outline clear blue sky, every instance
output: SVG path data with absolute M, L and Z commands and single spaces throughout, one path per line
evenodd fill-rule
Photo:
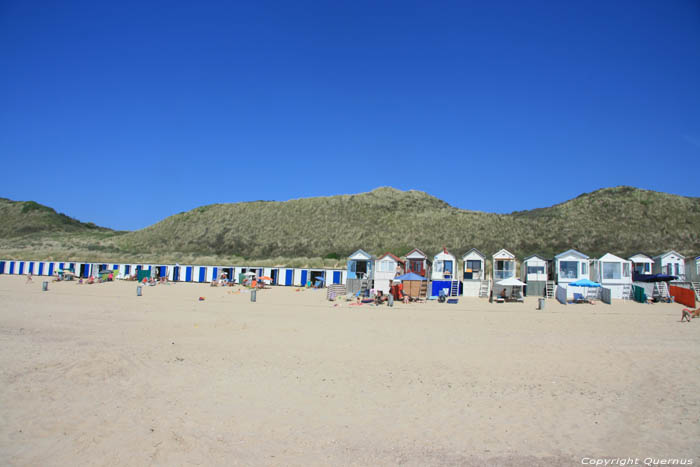
M 381 186 L 423 190 L 460 208 L 502 212 L 547 206 L 599 188 L 621 184 L 700 197 L 700 1 L 688 1 L 497 2 L 337 2 L 99 2 L 89 1 L 33 2 L 5 0 L 0 5 L 0 197 L 37 201 L 81 220 L 121 229 L 140 229 L 169 215 L 205 204 L 265 199 L 272 200 L 362 192 Z

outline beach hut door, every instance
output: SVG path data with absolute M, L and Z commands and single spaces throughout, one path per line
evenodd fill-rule
M 285 285 L 287 286 L 291 286 L 293 281 L 293 270 L 288 270 L 290 269 L 286 270 L 285 281 Z

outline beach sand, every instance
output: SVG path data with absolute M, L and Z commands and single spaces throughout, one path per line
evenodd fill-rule
M 643 305 L 629 302 L 564 306 L 548 299 L 545 311 L 537 311 L 535 298 L 520 304 L 491 304 L 481 299 L 461 298 L 459 304 L 396 304 L 393 308 L 337 306 L 325 300 L 325 291 L 282 288 L 260 291 L 254 304 L 248 294 L 194 283 L 144 288 L 142 297 L 137 297 L 133 281 L 79 286 L 75 282 L 50 283 L 48 292 L 41 292 L 42 277 L 27 285 L 23 277 L 0 276 L 0 462 L 4 465 L 498 465 L 581 465 L 581 458 L 613 457 L 651 458 L 691 459 L 700 464 L 700 319 L 680 324 L 680 304 Z

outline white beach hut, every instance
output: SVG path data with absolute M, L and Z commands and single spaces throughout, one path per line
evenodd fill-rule
M 477 297 L 481 296 L 488 297 L 489 289 L 486 279 L 486 259 L 485 255 L 475 248 L 472 248 L 462 256 L 463 265 L 462 278 L 463 296 Z M 484 287 L 485 292 L 482 292 L 482 283 Z
M 394 278 L 402 274 L 405 262 L 391 253 L 386 253 L 376 259 L 376 269 L 374 275 L 374 288 L 381 291 L 385 294 L 389 293 Z
M 522 263 L 522 267 L 521 276 L 526 284 L 525 293 L 529 296 L 534 296 L 541 297 L 546 295 L 546 285 L 549 277 L 548 264 L 548 260 L 538 255 L 531 255 L 524 259 Z
M 663 274 L 677 276 L 679 281 L 685 281 L 685 257 L 679 253 L 673 250 L 654 257 L 653 274 Z
M 559 254 L 554 257 L 554 264 L 557 283 L 564 285 L 582 279 L 590 279 L 589 266 L 589 257 L 586 255 L 573 249 L 571 249 Z
M 628 258 L 632 265 L 633 276 L 638 275 L 651 275 L 652 273 L 654 261 L 651 257 L 642 253 L 638 253 L 633 255 Z
M 505 279 L 514 278 L 516 269 L 516 257 L 506 249 L 501 249 L 492 256 L 492 262 L 493 268 L 492 275 L 494 283 L 498 282 Z
M 460 283 L 457 272 L 457 262 L 456 257 L 449 252 L 445 247 L 443 250 L 434 256 L 431 277 L 432 281 L 431 286 L 431 295 L 438 296 L 441 290 L 447 289 L 450 296 L 457 296 L 460 292 Z
M 612 299 L 627 299 L 631 298 L 632 290 L 632 262 L 609 253 L 607 253 L 596 261 L 595 271 L 592 271 L 592 280 L 598 282 L 604 287 L 610 289 Z

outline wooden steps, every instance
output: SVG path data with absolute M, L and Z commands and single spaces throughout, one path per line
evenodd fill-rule
M 554 298 L 555 290 L 555 285 L 554 281 L 547 281 L 546 284 L 546 288 L 545 292 L 547 298 Z
M 479 293 L 479 297 L 482 298 L 487 298 L 489 297 L 490 289 L 490 280 L 482 280 L 480 286 Z

